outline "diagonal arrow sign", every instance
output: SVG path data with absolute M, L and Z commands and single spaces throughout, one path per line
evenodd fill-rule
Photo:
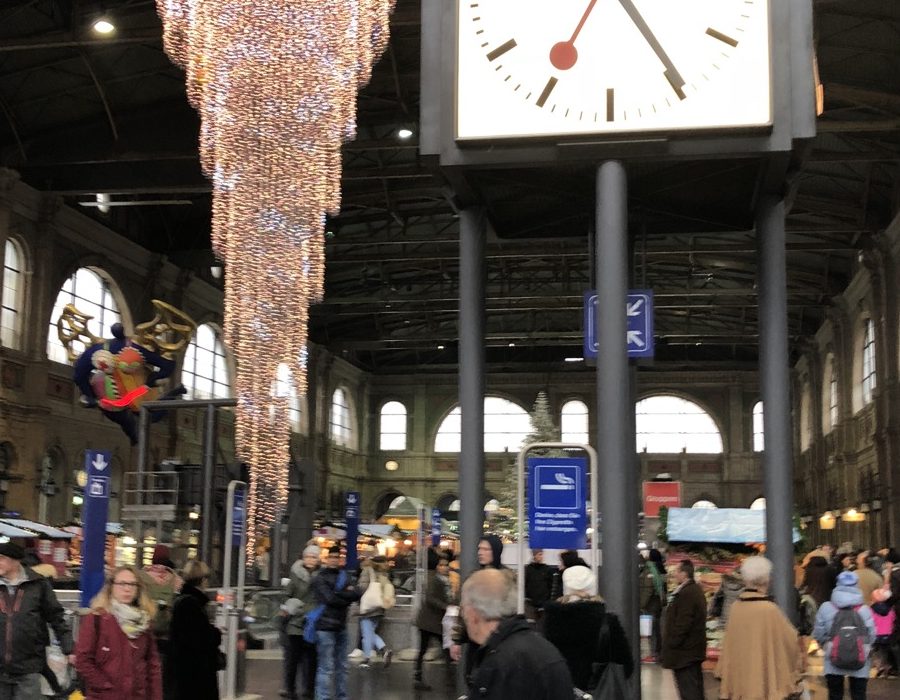
M 640 315 L 640 310 L 643 305 L 645 300 L 643 298 L 639 298 L 632 302 L 626 304 L 626 315 L 629 317 L 636 317 Z
M 626 334 L 626 343 L 629 345 L 634 345 L 640 348 L 644 348 L 646 344 L 642 337 L 641 331 L 633 330 L 628 330 Z

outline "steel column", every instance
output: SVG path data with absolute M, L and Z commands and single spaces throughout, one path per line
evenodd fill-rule
M 477 568 L 477 543 L 482 533 L 484 514 L 484 446 L 485 328 L 485 219 L 483 209 L 474 207 L 460 211 L 460 281 L 459 304 L 459 399 L 461 410 L 461 446 L 459 468 L 461 564 L 460 571 L 463 580 Z
M 633 411 L 626 343 L 626 304 L 628 267 L 627 178 L 623 165 L 615 161 L 602 163 L 597 172 L 596 191 L 596 253 L 598 341 L 597 374 L 597 449 L 599 456 L 600 500 L 602 543 L 602 566 L 600 572 L 600 592 L 606 600 L 609 610 L 619 616 L 631 646 L 638 635 L 638 620 L 632 591 L 637 585 L 636 550 L 636 528 L 631 516 L 633 509 L 629 502 L 636 497 L 631 488 L 635 456 L 633 419 L 628 414 Z M 640 683 L 632 683 L 633 697 L 640 698 Z
M 766 505 L 766 555 L 774 565 L 770 592 L 777 603 L 792 620 L 796 616 L 793 601 L 793 546 L 792 542 L 793 466 L 788 338 L 785 239 L 785 211 L 783 199 L 772 195 L 765 195 L 760 200 L 757 210 L 757 243 L 759 251 L 759 372 L 763 409 L 764 449 L 762 454 Z
M 216 415 L 217 409 L 215 405 L 207 405 L 206 410 L 206 418 L 204 436 L 202 509 L 201 518 L 201 536 L 199 558 L 213 567 L 212 557 L 213 553 L 212 543 L 213 537 L 213 485 L 215 473 L 216 439 Z

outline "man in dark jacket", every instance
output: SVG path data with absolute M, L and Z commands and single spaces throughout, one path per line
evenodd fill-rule
M 679 564 L 675 574 L 677 585 L 670 602 L 665 611 L 662 645 L 662 665 L 674 671 L 676 684 L 681 700 L 704 700 L 702 669 L 701 665 L 706 656 L 706 636 L 705 632 L 707 605 L 702 589 L 694 580 L 694 567 L 690 560 L 685 559 Z
M 534 620 L 540 620 L 545 603 L 549 600 L 552 587 L 554 568 L 544 563 L 544 553 L 542 549 L 532 549 L 532 562 L 525 566 L 525 588 L 526 618 Z
M 53 591 L 49 580 L 22 566 L 24 550 L 14 542 L 0 543 L 0 700 L 41 700 L 41 673 L 46 664 L 46 648 L 49 643 L 48 624 L 53 628 L 63 653 L 69 656 L 70 662 L 74 662 L 72 636 L 65 619 L 64 612 Z
M 315 617 L 317 661 L 315 700 L 347 700 L 347 674 L 348 636 L 346 626 L 347 613 L 350 605 L 359 600 L 361 596 L 348 575 L 340 568 L 340 547 L 330 547 L 325 567 L 314 577 L 310 586 L 316 606 L 309 614 Z M 332 677 L 334 681 L 334 697 L 331 692 Z
M 571 700 L 573 689 L 572 680 L 565 660 L 553 645 L 533 630 L 523 616 L 514 614 L 516 609 L 516 590 L 512 579 L 501 571 L 493 569 L 483 569 L 472 574 L 463 585 L 461 603 L 462 614 L 471 640 L 480 645 L 475 655 L 467 697 L 488 700 L 508 700 L 512 698 L 527 698 L 531 700 Z

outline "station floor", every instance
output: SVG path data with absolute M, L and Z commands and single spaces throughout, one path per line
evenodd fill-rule
M 376 663 L 368 670 L 360 669 L 355 661 L 350 661 L 348 692 L 350 700 L 455 700 L 458 696 L 456 689 L 444 686 L 443 665 L 437 662 L 426 663 L 425 678 L 434 688 L 428 692 L 412 690 L 412 662 L 399 656 L 386 671 Z M 281 687 L 281 659 L 279 650 L 248 652 L 248 669 L 246 693 L 262 700 L 278 700 Z M 655 664 L 643 664 L 641 668 L 642 700 L 678 700 L 672 674 Z M 900 695 L 900 680 L 872 679 L 868 685 L 867 700 L 896 700 Z M 827 700 L 827 695 L 821 675 L 821 667 L 812 662 L 807 679 L 814 700 Z M 706 700 L 717 700 L 718 682 L 708 671 L 705 675 Z M 849 699 L 849 691 L 844 695 Z

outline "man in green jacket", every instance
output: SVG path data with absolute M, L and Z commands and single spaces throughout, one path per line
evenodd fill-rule
M 702 589 L 694 580 L 694 567 L 690 560 L 684 559 L 675 571 L 677 586 L 665 611 L 662 645 L 662 666 L 673 670 L 677 687 L 681 700 L 704 700 L 702 664 L 706 656 L 706 621 L 707 605 Z
M 312 697 L 314 692 L 317 658 L 315 645 L 307 643 L 303 638 L 305 616 L 315 606 L 310 585 L 320 566 L 320 548 L 314 544 L 310 544 L 304 550 L 301 558 L 292 565 L 290 572 L 290 578 L 285 590 L 287 599 L 281 607 L 282 624 L 287 639 L 284 661 L 284 690 L 280 692 L 281 697 L 296 699 L 296 680 L 299 667 L 303 667 L 303 697 Z

